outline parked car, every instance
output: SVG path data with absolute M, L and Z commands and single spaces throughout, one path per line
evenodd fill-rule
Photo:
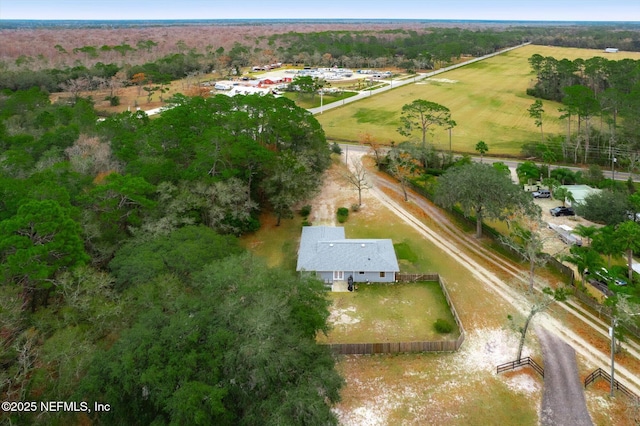
M 551 196 L 551 192 L 548 190 L 542 189 L 532 193 L 533 197 L 536 198 L 550 198 Z
M 593 273 L 594 277 L 592 280 L 605 285 L 612 284 L 618 286 L 626 286 L 628 281 L 615 276 L 609 271 L 604 267 L 600 267 Z M 590 272 L 587 270 L 585 270 L 584 275 L 590 275 Z
M 636 222 L 640 222 L 640 212 L 634 214 L 633 212 L 629 211 L 627 211 L 627 216 L 629 220 L 632 220 Z
M 575 213 L 573 209 L 568 207 L 558 206 L 558 207 L 550 209 L 550 214 L 553 216 L 575 216 Z

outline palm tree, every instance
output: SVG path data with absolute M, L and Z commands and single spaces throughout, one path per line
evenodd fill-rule
M 575 202 L 575 199 L 572 194 L 566 187 L 560 186 L 553 191 L 553 195 L 554 199 L 563 201 L 562 202 L 564 207 L 567 200 L 571 202 Z
M 636 252 L 636 253 L 640 252 L 640 224 L 633 221 L 626 221 L 619 225 L 614 233 L 615 240 L 619 243 L 619 248 L 626 253 L 628 266 L 628 277 L 629 283 L 633 283 L 633 253 Z
M 570 255 L 563 256 L 563 260 L 575 265 L 584 281 L 584 272 L 587 270 L 594 270 L 602 264 L 602 260 L 599 254 L 594 249 L 573 245 L 570 250 Z
M 580 225 L 577 225 L 574 231 L 576 234 L 587 239 L 587 243 L 590 245 L 593 238 L 598 232 L 599 231 L 597 227 L 593 226 L 587 226 L 579 224 Z
M 611 268 L 612 256 L 619 254 L 622 250 L 619 246 L 618 242 L 614 236 L 615 230 L 612 226 L 606 226 L 599 229 L 597 233 L 593 236 L 591 245 L 594 250 L 603 255 L 608 256 L 608 268 Z
M 483 141 L 480 141 L 476 144 L 475 149 L 479 154 L 480 152 L 481 160 L 481 164 L 483 161 L 483 156 L 489 149 L 487 144 Z

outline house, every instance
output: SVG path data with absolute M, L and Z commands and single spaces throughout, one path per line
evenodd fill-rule
M 569 192 L 570 191 L 574 201 L 566 200 L 566 204 L 571 207 L 574 207 L 578 204 L 584 203 L 585 198 L 592 194 L 601 193 L 601 189 L 593 188 L 587 185 L 561 185 L 562 188 L 566 188 Z
M 297 271 L 301 273 L 314 273 L 326 283 L 332 283 L 336 281 L 345 281 L 351 276 L 354 282 L 395 282 L 395 273 L 400 272 L 392 241 L 388 239 L 345 239 L 344 227 L 316 226 L 309 226 L 302 229 L 301 239 L 298 254 Z

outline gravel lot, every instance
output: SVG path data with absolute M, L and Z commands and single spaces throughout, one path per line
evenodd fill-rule
M 562 205 L 562 203 L 556 200 L 550 199 L 535 199 L 535 203 L 542 208 L 542 220 L 548 224 L 563 225 L 574 228 L 578 225 L 591 226 L 601 226 L 578 216 L 566 216 L 554 217 L 549 212 L 550 209 Z M 547 227 L 542 232 L 545 239 L 545 252 L 549 253 L 553 255 L 558 254 L 568 254 L 570 247 L 558 238 L 556 233 Z

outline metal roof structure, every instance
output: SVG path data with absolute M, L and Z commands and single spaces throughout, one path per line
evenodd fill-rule
M 398 272 L 399 268 L 392 241 L 388 239 L 346 239 L 343 227 L 314 226 L 316 227 L 303 227 L 298 255 L 297 271 L 362 271 L 366 272 L 381 271 Z
M 596 188 L 591 187 L 587 185 L 561 185 L 561 187 L 565 188 L 570 191 L 575 201 L 573 203 L 567 202 L 568 205 L 573 205 L 583 203 L 586 197 L 590 196 L 589 195 L 601 192 L 601 190 Z

